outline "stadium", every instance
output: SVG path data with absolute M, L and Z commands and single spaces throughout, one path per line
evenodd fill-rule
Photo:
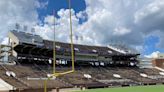
M 139 68 L 139 62 L 138 58 L 140 54 L 132 51 L 129 49 L 121 47 L 121 48 L 116 47 L 112 46 L 93 46 L 77 44 L 73 44 L 74 48 L 75 72 L 55 77 L 54 77 L 47 81 L 47 89 L 50 91 L 54 89 L 65 89 L 80 90 L 100 88 L 127 87 L 135 86 L 152 85 L 160 85 L 164 84 L 164 76 L 162 71 L 156 68 Z M 31 33 L 22 32 L 15 30 L 11 30 L 8 35 L 10 39 L 9 41 L 9 45 L 1 45 L 1 62 L 5 60 L 5 52 L 9 55 L 7 59 L 8 62 L 4 64 L 1 64 L 0 75 L 3 80 L 8 83 L 7 86 L 9 90 L 13 90 L 15 92 L 42 92 L 44 88 L 44 82 L 47 78 L 53 74 L 53 41 L 44 40 L 43 38 L 38 35 L 30 34 Z M 60 72 L 64 72 L 72 69 L 71 49 L 70 48 L 71 44 L 59 42 L 55 42 L 56 60 L 56 71 Z M 164 66 L 160 66 L 159 65 L 160 69 Z
M 54 40 L 48 40 L 40 35 L 34 33 L 35 30 L 27 31 L 27 27 L 20 31 L 19 26 L 16 22 L 15 29 L 8 31 L 8 45 L 0 44 L 0 92 L 163 92 L 164 88 L 164 54 L 159 53 L 157 58 L 140 58 L 142 53 L 130 47 L 124 45 L 118 44 L 110 44 L 106 46 L 100 45 L 102 46 L 93 45 L 77 44 L 73 42 L 73 33 L 71 4 L 69 1 L 69 12 L 70 34 L 70 43 L 60 41 L 56 41 L 55 36 L 55 21 L 53 21 L 54 28 L 53 32 Z

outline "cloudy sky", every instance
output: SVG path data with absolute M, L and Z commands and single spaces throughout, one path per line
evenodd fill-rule
M 107 45 L 114 42 L 123 43 L 133 47 L 140 51 L 142 55 L 146 55 L 150 56 L 160 52 L 164 52 L 164 0 L 72 0 L 72 17 L 74 38 L 74 42 L 79 44 L 100 45 Z M 54 25 L 53 19 L 54 21 L 53 11 L 55 11 L 55 17 L 56 21 L 55 25 L 56 29 L 56 40 L 64 42 L 69 42 L 69 21 L 68 0 L 0 0 L 0 43 L 5 43 L 8 31 L 14 28 L 15 23 L 19 23 L 19 24 L 28 26 L 28 32 L 33 27 L 35 28 L 35 32 L 44 38 L 49 40 L 53 39 Z M 19 30 L 23 31 L 23 27 Z

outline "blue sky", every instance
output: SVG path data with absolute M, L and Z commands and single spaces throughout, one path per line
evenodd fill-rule
M 154 52 L 164 52 L 164 26 L 163 28 L 164 22 L 164 0 L 106 0 L 72 0 L 72 16 L 73 28 L 74 36 L 77 36 L 82 39 L 75 40 L 75 43 L 81 44 L 94 45 L 107 45 L 114 41 L 115 42 L 120 42 L 132 46 L 138 50 L 144 55 L 148 55 Z M 68 4 L 68 0 L 21 0 L 23 1 L 17 0 L 0 0 L 0 20 L 4 22 L 0 22 L 0 34 L 1 34 L 0 38 L 0 42 L 2 43 L 6 42 L 6 37 L 9 30 L 13 28 L 14 24 L 17 23 L 24 25 L 28 25 L 30 32 L 30 27 L 34 27 L 36 31 L 35 32 L 39 35 L 45 39 L 51 40 L 53 37 L 53 27 L 52 23 L 54 18 L 53 14 L 53 10 L 55 10 L 56 18 L 56 40 L 64 42 L 69 42 L 69 19 Z
M 155 51 L 160 50 L 156 48 L 156 43 L 160 42 L 159 41 L 159 38 L 154 36 L 151 36 L 146 38 L 144 43 L 145 49 L 145 54 L 149 54 Z
M 156 47 L 156 45 L 157 45 L 159 41 L 159 37 L 153 36 L 149 36 L 151 37 L 146 38 L 144 42 L 145 49 L 144 54 L 148 55 L 149 54 L 156 51 L 164 52 L 164 50 Z
M 65 8 L 63 9 L 68 9 L 68 0 L 38 0 L 41 2 L 48 2 L 48 6 L 46 8 L 42 9 L 38 9 L 39 17 L 39 19 L 44 20 L 44 16 L 45 17 L 48 15 L 52 15 L 52 14 L 54 10 L 57 17 L 57 11 L 60 11 L 58 10 Z M 72 7 L 75 11 L 77 14 L 80 10 L 81 11 L 85 10 L 86 6 L 85 1 L 83 0 L 72 0 L 71 7 L 72 5 Z

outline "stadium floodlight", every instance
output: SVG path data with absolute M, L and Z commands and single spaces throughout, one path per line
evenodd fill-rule
M 31 32 L 34 37 L 35 34 L 35 28 L 31 28 Z
M 20 26 L 19 22 L 18 24 L 17 22 L 15 25 L 16 32 L 17 30 L 19 33 Z
M 51 76 L 50 75 L 46 81 L 45 79 L 44 86 L 44 92 L 47 92 L 47 81 L 54 77 L 56 77 L 67 74 L 72 73 L 75 71 L 75 66 L 74 62 L 75 64 L 74 55 L 74 50 L 73 39 L 72 24 L 72 19 L 71 4 L 71 0 L 68 0 L 69 5 L 69 9 L 70 23 L 70 33 L 71 47 L 71 52 L 72 66 L 72 70 L 71 70 L 64 72 L 56 72 L 56 68 L 55 70 L 56 66 L 56 53 L 55 38 L 55 31 L 54 34 L 53 51 L 53 73 Z M 54 29 L 55 30 L 55 26 L 55 23 L 54 24 Z M 54 17 L 54 21 L 55 22 L 55 18 Z
M 26 25 L 23 26 L 23 30 L 25 33 L 28 29 L 28 26 Z

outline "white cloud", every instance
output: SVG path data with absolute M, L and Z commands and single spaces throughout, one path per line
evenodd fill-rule
M 160 43 L 158 43 L 161 48 L 164 41 L 163 35 L 164 36 L 162 31 L 164 30 L 163 24 L 164 12 L 163 14 L 164 6 L 164 2 L 161 0 L 118 0 L 120 1 L 114 0 L 85 0 L 87 6 L 86 10 L 76 13 L 72 8 L 72 21 L 73 25 L 74 41 L 77 43 L 87 44 L 102 45 L 106 45 L 113 41 L 120 41 L 129 45 L 133 46 L 137 49 L 142 51 L 144 46 L 142 46 L 144 42 L 147 33 L 149 34 L 153 34 L 153 32 L 158 30 L 158 33 L 156 33 L 160 39 Z M 0 34 L 6 34 L 0 37 L 0 41 L 8 32 L 9 28 L 8 26 L 12 25 L 17 22 L 29 25 L 33 25 L 38 23 L 38 14 L 35 8 L 43 8 L 48 5 L 48 1 L 42 4 L 34 0 L 19 0 L 21 2 L 17 2 L 18 0 L 3 0 L 0 4 L 0 20 L 5 21 L 0 23 L 0 30 L 5 30 L 0 32 Z M 69 35 L 70 37 L 69 20 L 69 9 L 62 9 L 57 12 L 59 18 L 56 18 L 56 31 L 55 29 L 56 36 L 56 40 L 60 41 L 69 42 L 70 40 Z M 53 24 L 54 20 L 54 16 L 50 15 L 45 17 L 43 24 L 35 25 L 36 33 L 40 35 L 46 39 L 52 40 L 54 36 L 54 26 Z M 86 20 L 83 24 L 79 23 L 80 19 Z M 79 36 L 78 40 L 76 39 L 75 35 Z
M 75 36 L 76 35 L 78 35 L 80 39 L 76 40 L 74 35 L 74 37 L 74 42 L 83 44 L 106 45 L 110 43 L 112 41 L 118 41 L 132 46 L 141 52 L 145 52 L 143 44 L 147 33 L 151 34 L 155 34 L 151 32 L 153 32 L 160 29 L 164 29 L 164 28 L 159 28 L 163 26 L 158 24 L 163 23 L 162 19 L 164 14 L 162 13 L 163 7 L 164 6 L 161 0 L 120 0 L 119 2 L 116 0 L 85 0 L 87 6 L 85 10 L 78 13 L 75 13 L 74 9 L 72 11 L 73 31 Z M 68 9 L 62 9 L 57 12 L 59 18 L 56 18 L 56 31 L 55 29 L 56 36 L 56 40 L 60 41 L 69 42 L 70 40 L 69 35 L 70 37 L 69 26 L 69 13 Z M 54 17 L 50 15 L 46 17 L 44 21 L 46 23 L 42 26 L 36 26 L 37 32 L 39 34 L 43 37 L 47 39 L 53 39 L 53 24 L 52 26 Z M 160 37 L 160 43 L 157 44 L 162 47 L 163 40 L 161 30 L 158 34 L 156 33 L 157 36 Z M 84 23 L 80 24 L 78 19 L 87 19 Z
M 6 37 L 5 37 L 2 42 L 1 44 L 6 45 L 8 44 L 9 39 Z
M 116 41 L 120 41 L 130 44 L 136 43 L 136 44 L 140 43 L 141 45 L 142 38 L 142 34 L 141 36 L 139 32 L 135 32 L 136 35 L 133 35 L 135 30 L 131 28 L 133 24 L 133 15 L 137 6 L 136 3 L 129 0 L 128 0 L 128 4 L 123 0 L 120 1 L 120 2 L 113 0 L 96 0 L 96 2 L 92 0 L 86 0 L 87 7 L 85 12 L 88 14 L 88 21 L 84 23 L 84 24 L 80 26 L 84 33 L 81 33 L 84 35 L 92 39 L 92 44 L 102 44 L 104 45 L 109 44 L 109 43 L 111 40 Z M 136 37 L 140 37 L 137 39 L 139 39 L 138 41 L 133 39 Z M 134 6 L 132 7 L 129 6 Z M 131 11 L 129 8 L 130 7 Z M 131 41 L 129 40 L 134 40 Z M 138 35 L 140 36 L 137 36 Z
M 114 35 L 124 35 L 131 32 L 132 31 L 126 28 L 120 27 L 116 28 L 114 30 Z
M 159 48 L 164 49 L 163 47 L 164 45 L 163 46 L 164 42 L 164 37 L 163 39 L 164 33 L 164 25 L 163 27 L 164 19 L 163 21 L 164 17 L 164 1 L 162 0 L 153 0 L 153 1 L 149 3 L 143 7 L 139 9 L 138 8 L 138 12 L 137 10 L 134 16 L 135 18 L 135 20 L 134 21 L 139 30 L 143 33 L 141 34 L 148 35 L 152 35 L 152 34 L 160 38 L 158 39 L 160 40 L 158 44 L 157 42 L 157 46 L 156 44 L 157 48 Z
M 69 36 L 70 34 L 70 24 L 69 15 L 69 11 L 68 9 L 64 10 L 66 9 L 60 9 L 62 10 L 58 11 L 58 16 L 61 17 L 57 19 L 56 17 L 55 21 L 55 25 L 56 23 L 55 30 L 55 35 L 56 40 L 64 42 L 69 42 L 70 40 Z M 53 40 L 54 38 L 54 25 L 51 24 L 54 24 L 54 16 L 50 15 L 46 17 L 45 16 L 44 25 L 42 26 L 39 25 L 35 26 L 36 32 L 36 33 L 40 35 L 44 38 L 49 40 Z M 73 30 L 75 32 L 74 35 L 78 33 L 78 31 L 74 29 L 78 29 L 79 25 L 80 27 L 79 22 L 79 20 L 75 14 L 74 10 L 72 10 L 72 14 L 73 12 L 72 16 Z
M 152 15 L 157 14 L 160 12 L 162 12 L 160 11 L 164 9 L 164 1 L 160 0 L 155 0 L 155 1 L 140 9 L 135 13 L 135 23 L 142 21 L 143 19 Z
M 36 2 L 35 5 L 39 8 L 45 9 L 48 5 L 49 4 L 48 0 L 45 2 Z
M 55 20 L 54 16 L 50 16 L 50 15 L 46 17 L 45 18 L 44 22 L 48 24 L 52 24 L 53 25 Z
M 162 5 L 159 0 L 120 0 L 119 2 L 115 0 L 85 0 L 87 6 L 85 10 L 75 14 L 74 10 L 72 10 L 73 27 L 74 35 L 79 35 L 77 36 L 84 38 L 81 40 L 76 41 L 74 38 L 74 40 L 78 43 L 89 44 L 102 45 L 106 45 L 108 44 L 112 41 L 120 41 L 133 46 L 138 49 L 142 49 L 143 48 L 143 44 L 145 37 L 145 32 L 144 25 L 145 25 L 149 27 L 152 25 L 146 25 L 149 23 L 145 23 L 141 24 L 143 25 L 142 27 L 138 26 L 141 21 L 145 18 L 153 13 L 157 13 L 162 7 L 161 8 Z M 56 30 L 56 35 L 57 33 L 56 39 L 60 41 L 63 41 L 68 42 L 69 40 L 69 13 L 67 9 L 61 9 L 58 13 L 59 18 L 55 20 L 57 21 Z M 45 30 L 47 29 L 50 30 L 52 29 L 45 27 L 50 26 L 48 23 L 52 23 L 53 17 L 48 15 L 45 19 L 45 25 L 41 27 Z M 42 35 L 49 39 L 51 39 L 52 35 L 49 30 L 49 32 L 43 32 Z M 80 18 L 84 19 L 88 19 L 83 24 L 79 24 L 79 20 Z M 138 22 L 133 22 L 136 21 Z M 149 22 L 152 23 L 154 22 Z
M 32 26 L 38 22 L 38 14 L 36 9 L 38 8 L 36 4 L 37 3 L 39 2 L 36 0 L 1 0 L 0 3 L 0 21 L 1 19 L 0 26 L 0 44 L 4 38 L 5 37 L 7 36 L 8 32 L 9 31 L 14 28 L 14 24 L 17 23 L 22 24 L 20 25 L 25 25 Z
M 149 55 L 145 55 L 146 58 L 158 58 L 158 54 L 161 52 L 157 51 L 155 52 L 154 52 Z

